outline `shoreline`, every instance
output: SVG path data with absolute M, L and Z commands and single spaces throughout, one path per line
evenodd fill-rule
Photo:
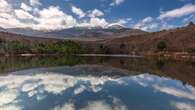
M 74 54 L 70 55 L 60 54 L 34 54 L 30 53 L 20 54 L 1 54 L 0 56 L 11 57 L 11 56 L 26 57 L 32 57 L 41 56 L 39 57 L 44 56 L 42 57 L 47 56 L 68 56 L 72 55 L 70 56 L 86 57 L 108 57 L 125 58 L 154 58 L 170 60 L 183 61 L 195 61 L 195 53 L 179 52 L 159 52 L 157 53 L 145 53 L 141 55 L 124 54 Z
M 79 54 L 76 56 L 80 56 L 83 57 L 81 56 L 86 57 L 120 57 L 133 58 L 144 58 L 144 56 L 138 55 L 122 54 Z
M 164 58 L 168 60 L 184 61 L 195 61 L 195 53 L 181 52 L 160 52 L 158 53 L 148 53 L 143 56 L 150 58 L 152 57 L 155 58 Z

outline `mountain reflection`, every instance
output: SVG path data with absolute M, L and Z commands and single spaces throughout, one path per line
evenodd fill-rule
M 100 67 L 85 65 L 87 66 L 83 66 L 52 68 L 47 68 L 28 70 L 18 71 L 8 75 L 0 76 L 0 110 L 195 110 L 195 89 L 193 86 L 186 84 L 185 85 L 180 81 L 171 79 L 171 78 L 162 77 L 145 73 L 134 74 L 128 75 L 127 71 L 122 70 L 114 68 L 108 68 L 101 66 Z

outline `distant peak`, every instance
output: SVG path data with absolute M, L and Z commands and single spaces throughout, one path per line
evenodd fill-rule
M 114 25 L 109 25 L 108 28 L 111 29 L 123 29 L 127 27 L 117 24 L 112 24 Z
M 194 24 L 191 20 L 191 22 L 189 22 L 188 26 L 194 26 Z

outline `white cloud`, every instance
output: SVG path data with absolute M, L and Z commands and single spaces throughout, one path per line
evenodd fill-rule
M 125 27 L 125 25 L 126 25 L 132 21 L 132 18 L 126 18 L 124 19 L 120 19 L 114 22 L 109 24 L 108 27 L 112 26 L 117 25 Z
M 187 103 L 179 102 L 177 102 L 173 105 L 179 110 L 195 110 L 195 106 L 192 105 Z
M 39 15 L 40 16 L 36 18 L 35 21 L 39 23 L 37 24 L 35 24 L 33 28 L 35 29 L 42 30 L 40 29 L 49 30 L 53 30 L 66 28 L 73 27 L 76 23 L 76 19 L 75 19 L 70 15 L 68 15 L 59 9 L 59 7 L 49 6 L 51 7 L 46 8 L 42 10 L 40 10 Z
M 106 21 L 103 17 L 102 19 L 98 18 L 91 18 L 90 21 L 90 25 L 93 27 L 104 27 L 108 25 L 108 21 L 107 23 Z
M 88 15 L 91 17 L 99 17 L 104 16 L 104 13 L 101 11 L 97 9 L 95 9 Z
M 150 87 L 154 88 L 154 91 L 157 92 L 157 91 L 165 94 L 173 96 L 177 98 L 182 98 L 184 100 L 193 100 L 194 102 L 195 98 L 195 88 L 193 86 L 187 85 L 184 86 L 182 83 L 183 82 L 175 81 L 176 82 L 172 84 L 174 85 L 171 85 L 168 83 L 173 81 L 173 80 L 168 78 L 156 76 L 144 74 L 143 75 L 139 75 L 131 77 L 131 79 L 138 83 L 139 84 L 144 87 Z
M 12 9 L 11 8 L 7 1 L 5 0 L 0 0 L 0 13 L 8 12 Z
M 79 86 L 81 87 L 75 89 L 74 92 L 75 95 L 77 95 L 81 93 L 85 90 L 88 89 L 83 85 Z
M 118 102 L 119 100 L 115 98 L 112 100 L 116 100 L 114 99 L 118 100 L 116 101 L 117 102 L 113 101 L 113 104 L 110 105 L 105 102 L 100 100 L 101 101 L 93 101 L 88 103 L 88 105 L 78 110 L 128 110 L 127 107 L 119 102 Z M 73 103 L 66 103 L 62 106 L 58 106 L 54 107 L 54 109 L 52 110 L 76 110 L 76 108 Z
M 113 2 L 109 5 L 113 6 L 116 6 L 121 4 L 126 0 L 113 0 Z
M 139 29 L 146 31 L 150 31 L 151 30 L 159 28 L 158 27 L 158 25 L 155 21 L 154 23 L 155 19 L 149 16 L 150 17 L 147 17 L 143 19 L 134 25 L 134 28 Z
M 91 17 L 89 21 L 84 21 L 81 23 L 77 24 L 78 27 L 90 27 L 88 28 L 95 27 L 99 27 L 106 28 L 107 27 L 109 23 L 103 18 L 99 18 L 95 17 L 94 19 L 92 16 L 92 19 Z
M 54 110 L 76 110 L 73 104 L 69 103 L 65 104 L 61 107 L 59 106 L 58 106 L 53 109 Z
M 13 89 L 14 90 L 0 91 L 0 98 L 1 96 L 0 101 L 0 107 L 4 105 L 10 104 L 11 103 L 15 101 L 13 100 L 17 100 L 16 99 L 19 94 L 18 91 Z
M 16 17 L 20 19 L 33 19 L 34 17 L 29 13 L 23 10 L 19 9 L 18 9 L 16 10 L 15 11 Z
M 195 94 L 184 91 L 185 90 L 178 89 L 171 87 L 166 87 L 155 85 L 154 84 L 154 88 L 159 91 L 164 93 L 172 95 L 180 98 L 184 98 L 188 99 L 195 100 Z
M 24 3 L 21 3 L 21 8 L 26 11 L 32 11 L 32 7 L 29 6 Z
M 79 8 L 74 6 L 72 6 L 72 12 L 77 15 L 78 15 L 80 19 L 81 18 L 85 17 L 86 14 L 83 12 L 84 11 Z
M 192 21 L 193 22 L 195 22 L 195 14 L 191 14 L 193 15 L 190 15 L 186 17 L 183 19 L 183 23 L 187 24 Z
M 32 6 L 41 5 L 40 1 L 38 0 L 30 0 L 31 7 Z
M 42 4 L 38 1 L 40 0 L 30 0 L 29 3 L 30 3 L 32 7 L 28 6 L 22 2 L 20 3 L 18 0 L 19 7 L 21 7 L 20 9 L 16 9 L 11 5 L 18 5 L 9 3 L 8 4 L 6 0 L 1 0 L 0 9 L 0 26 L 4 28 L 29 28 L 41 30 L 50 30 L 61 29 L 71 27 L 76 25 L 76 18 L 75 20 L 72 16 L 65 13 L 58 7 L 54 6 L 50 6 L 46 8 L 40 9 L 35 6 Z M 29 21 L 24 21 L 24 20 L 28 20 Z
M 168 11 L 164 12 L 162 12 L 160 16 L 157 18 L 161 19 L 172 18 L 177 18 L 185 16 L 190 14 L 195 13 L 195 5 L 191 4 L 187 4 L 189 5 L 186 5 L 180 8 Z
M 0 27 L 7 28 L 31 28 L 37 30 L 55 30 L 69 28 L 78 26 L 83 27 L 83 26 L 88 27 L 97 27 L 95 26 L 102 27 L 107 27 L 110 23 L 103 17 L 105 13 L 100 10 L 96 9 L 92 10 L 87 13 L 83 12 L 80 8 L 74 6 L 70 7 L 72 8 L 72 12 L 79 16 L 79 18 L 87 17 L 85 18 L 87 19 L 80 19 L 79 21 L 71 15 L 66 13 L 57 6 L 51 6 L 53 5 L 44 8 L 40 8 L 41 2 L 41 0 L 35 0 L 23 1 L 17 0 L 13 3 L 6 0 L 0 0 L 1 4 L 0 5 Z M 117 23 L 124 24 L 127 22 L 123 20 L 119 20 L 121 21 L 117 21 Z
M 5 106 L 1 106 L 0 109 L 1 110 L 22 110 L 22 107 L 18 105 L 14 104 L 9 105 L 11 104 L 9 104 Z
M 101 101 L 93 101 L 95 102 L 91 102 L 88 104 L 89 105 L 85 107 L 80 110 L 128 110 L 127 107 L 123 105 L 118 103 L 118 102 L 111 105 L 107 104 L 105 103 L 107 102 Z
M 151 32 L 160 30 L 173 28 L 174 27 L 166 22 L 166 21 L 155 18 L 148 16 L 150 17 L 147 17 L 139 21 L 135 24 L 134 23 L 133 28 L 140 29 L 146 31 L 150 31 Z

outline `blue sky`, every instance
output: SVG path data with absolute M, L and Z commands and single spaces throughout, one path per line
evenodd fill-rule
M 126 26 L 128 27 L 141 29 L 147 31 L 160 31 L 158 30 L 173 28 L 185 25 L 191 21 L 195 21 L 195 0 L 0 0 L 0 26 L 6 28 L 20 27 L 21 28 L 31 28 L 39 30 L 52 30 L 61 29 L 80 26 L 95 27 L 97 26 L 106 27 L 117 24 Z

